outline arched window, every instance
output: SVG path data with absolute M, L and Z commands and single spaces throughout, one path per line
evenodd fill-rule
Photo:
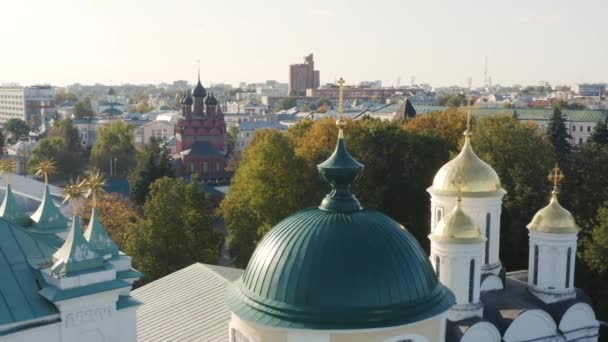
M 565 287 L 568 288 L 570 287 L 570 278 L 571 260 L 571 255 L 572 249 L 573 248 L 569 247 L 567 252 L 567 256 L 566 273 Z
M 539 250 L 538 245 L 535 245 L 534 248 L 534 261 L 533 280 L 533 284 L 536 285 L 538 284 L 538 268 Z
M 490 245 L 491 231 L 490 227 L 491 225 L 491 214 L 487 212 L 486 217 L 486 237 L 487 239 L 485 249 L 485 264 L 489 264 Z
M 474 299 L 474 295 L 475 275 L 475 261 L 473 258 L 470 262 L 469 284 L 469 303 L 473 303 Z
M 435 268 L 436 274 L 438 279 L 440 279 L 440 269 L 441 265 L 440 258 L 441 257 L 437 256 L 435 258 Z

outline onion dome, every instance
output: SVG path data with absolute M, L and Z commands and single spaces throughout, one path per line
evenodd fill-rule
M 467 129 L 464 134 L 465 136 L 465 142 L 460 153 L 453 159 L 440 168 L 433 180 L 433 184 L 428 190 L 431 194 L 446 195 L 457 195 L 459 186 L 464 197 L 475 197 L 492 196 L 496 194 L 503 194 L 507 192 L 502 188 L 499 177 L 492 167 L 479 158 L 475 153 L 471 145 L 470 138 L 471 132 Z
M 192 105 L 194 101 L 193 100 L 192 96 L 191 96 L 189 91 L 186 91 L 183 102 L 181 103 L 183 104 L 189 106 L 187 105 Z
M 12 223 L 22 226 L 26 226 L 30 221 L 28 215 L 21 209 L 17 203 L 11 188 L 10 184 L 7 184 L 4 199 L 0 207 L 0 216 Z
M 68 220 L 60 211 L 58 207 L 56 207 L 52 200 L 48 185 L 45 185 L 45 189 L 42 200 L 38 208 L 30 217 L 34 224 L 32 230 L 39 232 L 53 233 L 65 230 L 68 224 Z
M 93 250 L 83 235 L 82 228 L 79 217 L 75 216 L 73 220 L 71 228 L 62 247 L 53 254 L 53 265 L 51 269 L 53 274 L 67 274 L 89 270 L 98 268 L 103 266 L 103 260 Z
M 350 191 L 351 185 L 363 170 L 363 166 L 351 157 L 347 151 L 341 130 L 337 145 L 330 158 L 317 166 L 321 177 L 331 185 L 332 190 L 323 200 L 319 207 L 302 210 L 278 223 L 259 243 L 242 277 L 230 288 L 227 301 L 232 312 L 247 321 L 266 326 L 300 329 L 362 329 L 392 327 L 421 321 L 447 311 L 454 303 L 454 295 L 438 281 L 424 252 L 414 237 L 401 225 L 382 213 L 364 208 Z
M 218 102 L 213 93 L 212 93 L 206 98 L 205 103 L 207 105 L 211 105 L 213 106 L 218 104 Z
M 119 248 L 109 236 L 99 220 L 98 210 L 94 207 L 92 210 L 91 218 L 87 228 L 84 233 L 84 236 L 93 250 L 103 257 L 108 257 L 118 256 L 119 252 Z
M 112 96 L 113 96 L 117 93 L 115 91 L 111 86 L 107 92 L 107 95 Z
M 558 201 L 557 195 L 557 191 L 554 190 L 549 204 L 537 212 L 530 223 L 526 227 L 531 231 L 535 231 L 544 233 L 567 234 L 576 234 L 580 229 L 576 223 L 573 216 L 569 211 L 562 207 Z
M 194 98 L 202 98 L 206 97 L 206 91 L 201 82 L 200 79 L 199 79 L 196 86 L 195 87 L 192 94 Z
M 485 242 L 486 238 L 482 236 L 479 226 L 475 223 L 473 219 L 462 210 L 461 205 L 461 199 L 459 198 L 456 205 L 452 211 L 441 220 L 438 223 L 433 233 L 428 236 L 432 241 L 459 244 L 473 244 Z

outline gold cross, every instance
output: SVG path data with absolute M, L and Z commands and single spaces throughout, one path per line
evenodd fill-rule
M 458 203 L 460 203 L 462 198 L 461 193 L 462 195 L 462 188 L 464 184 L 464 179 L 463 170 L 459 170 L 454 180 L 453 179 L 453 184 L 456 188 L 457 194 L 457 199 Z
M 553 182 L 553 191 L 557 194 L 559 183 L 564 179 L 564 175 L 560 169 L 557 163 L 556 163 L 554 168 L 553 168 L 551 173 L 549 174 L 548 179 Z
M 342 77 L 337 82 L 339 86 L 339 94 L 338 115 L 338 119 L 336 123 L 341 132 L 345 125 L 345 122 L 343 118 L 343 87 L 345 82 Z

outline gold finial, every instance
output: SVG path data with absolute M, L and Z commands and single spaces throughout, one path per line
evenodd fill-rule
M 52 175 L 56 172 L 56 167 L 55 162 L 52 159 L 48 160 L 40 160 L 35 168 L 36 171 L 35 176 L 40 176 L 44 177 L 45 183 L 48 184 L 48 177 Z
M 339 129 L 339 138 L 343 138 L 343 133 L 342 131 L 346 124 L 346 123 L 343 117 L 343 86 L 345 82 L 342 77 L 338 81 L 339 89 L 339 93 L 338 114 L 338 119 L 336 122 L 336 124 Z
M 472 135 L 471 126 L 471 121 L 472 101 L 471 97 L 467 97 L 467 115 L 466 130 L 464 133 L 465 136 L 469 136 Z
M 63 200 L 62 204 L 68 202 L 72 205 L 73 213 L 74 216 L 77 216 L 79 211 L 79 207 L 78 207 L 80 199 L 84 197 L 86 190 L 85 185 L 85 181 L 81 181 L 80 181 L 79 177 L 76 181 L 73 180 L 64 187 L 63 192 L 63 196 L 64 200 Z
M 0 160 L 0 171 L 5 174 L 6 178 L 6 181 L 7 185 L 10 184 L 10 174 L 15 172 L 16 167 L 16 163 L 15 160 L 9 159 L 2 159 L 4 160 Z
M 104 188 L 105 182 L 105 178 L 101 172 L 98 169 L 95 174 L 91 174 L 84 182 L 84 185 L 87 191 L 87 197 L 91 196 L 92 200 L 92 206 L 96 208 L 97 198 L 105 192 Z
M 553 189 L 552 194 L 557 194 L 559 190 L 558 188 L 559 186 L 559 182 L 560 182 L 564 179 L 564 175 L 559 167 L 557 162 L 548 177 L 548 178 L 552 183 L 553 181 Z

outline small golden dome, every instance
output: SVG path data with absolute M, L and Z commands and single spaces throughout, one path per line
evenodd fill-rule
M 434 241 L 461 244 L 469 244 L 485 242 L 486 238 L 482 235 L 480 230 L 472 218 L 465 213 L 461 208 L 461 203 L 459 199 L 454 209 L 447 215 L 443 219 L 439 221 L 433 233 L 429 235 L 429 238 Z
M 479 158 L 474 152 L 470 142 L 470 133 L 465 133 L 465 142 L 460 153 L 453 159 L 444 165 L 437 173 L 429 190 L 432 194 L 447 195 L 455 195 L 460 187 L 462 194 L 466 197 L 485 196 L 489 196 L 500 193 L 507 193 L 502 189 L 499 177 L 492 167 Z
M 535 215 L 532 220 L 527 226 L 528 230 L 546 233 L 567 234 L 576 234 L 580 229 L 576 223 L 572 214 L 560 205 L 555 191 L 553 191 L 550 203 L 545 207 L 539 210 Z

